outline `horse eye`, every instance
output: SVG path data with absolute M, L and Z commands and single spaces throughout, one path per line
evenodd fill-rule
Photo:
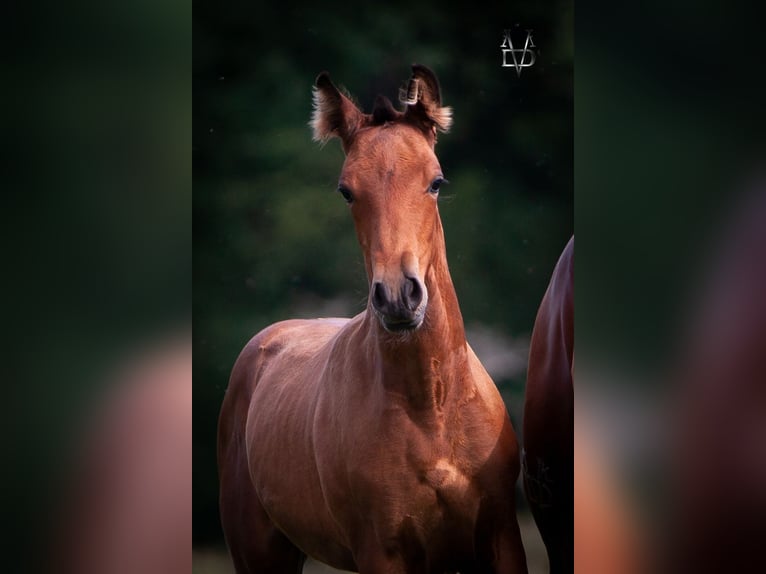
M 432 194 L 438 194 L 440 188 L 443 183 L 449 183 L 445 179 L 441 177 L 437 177 L 431 184 L 428 191 Z
M 338 191 L 343 197 L 346 202 L 350 204 L 353 200 L 353 196 L 352 196 L 350 191 L 346 188 L 341 186 L 342 187 L 338 187 Z

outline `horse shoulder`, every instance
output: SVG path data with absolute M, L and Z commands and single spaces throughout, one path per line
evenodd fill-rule
M 469 375 L 464 382 L 466 389 L 466 397 L 479 399 L 477 405 L 480 405 L 497 425 L 502 425 L 507 417 L 507 411 L 503 400 L 496 385 L 471 347 L 468 344 L 468 357 Z
M 470 450 L 473 454 L 474 462 L 482 467 L 483 480 L 494 485 L 504 485 L 507 480 L 515 480 L 519 466 L 519 448 L 515 432 L 502 397 L 496 385 L 475 354 L 469 347 L 469 363 L 472 381 L 475 391 L 466 396 L 472 399 L 463 407 L 464 413 L 462 417 L 468 426 L 467 430 L 472 439 L 472 446 Z

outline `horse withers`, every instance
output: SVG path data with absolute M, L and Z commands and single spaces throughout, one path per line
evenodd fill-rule
M 220 415 L 218 445 L 221 516 L 227 543 L 238 572 L 299 573 L 307 555 L 334 567 L 363 573 L 526 572 L 526 561 L 515 511 L 514 486 L 520 467 L 516 437 L 499 392 L 465 339 L 463 322 L 448 268 L 437 198 L 444 176 L 434 151 L 437 131 L 446 132 L 451 124 L 451 109 L 442 106 L 438 81 L 431 70 L 414 64 L 409 82 L 400 95 L 404 111 L 396 110 L 388 99 L 378 96 L 371 114 L 364 114 L 321 73 L 316 80 L 312 126 L 316 141 L 339 137 L 346 156 L 337 190 L 349 206 L 365 261 L 369 291 L 366 310 L 351 319 L 290 320 L 271 325 L 250 340 L 235 363 Z

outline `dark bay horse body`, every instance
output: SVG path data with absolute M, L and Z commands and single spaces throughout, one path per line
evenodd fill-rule
M 546 548 L 552 574 L 586 573 L 611 573 L 630 574 L 647 571 L 646 551 L 631 503 L 602 447 L 588 424 L 587 415 L 574 416 L 574 237 L 572 237 L 559 258 L 538 311 L 531 339 L 523 422 L 524 440 L 523 468 L 525 492 Z
M 366 310 L 352 319 L 293 320 L 275 324 L 258 333 L 244 348 L 234 367 L 220 416 L 218 445 L 221 515 L 227 542 L 238 572 L 300 572 L 306 554 L 338 568 L 368 573 L 526 572 L 526 562 L 515 512 L 514 485 L 519 472 L 517 440 L 498 390 L 465 340 L 463 321 L 448 270 L 443 232 L 435 198 L 443 178 L 434 150 L 437 129 L 447 131 L 451 119 L 449 109 L 442 107 L 438 83 L 431 70 L 415 65 L 407 90 L 402 91 L 405 112 L 396 111 L 387 99 L 379 97 L 371 115 L 364 114 L 322 74 L 317 78 L 313 122 L 315 140 L 340 137 L 346 156 L 338 189 L 350 205 L 369 280 L 370 294 Z
M 574 337 L 574 236 L 565 248 L 555 268 L 537 314 L 530 345 L 523 423 L 524 449 L 524 480 L 525 492 L 548 553 L 551 573 L 567 573 L 573 570 L 573 530 L 574 398 L 573 383 Z

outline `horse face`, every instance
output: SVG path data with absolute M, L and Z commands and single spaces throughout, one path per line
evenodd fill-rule
M 437 204 L 438 189 L 443 179 L 442 170 L 432 148 L 422 133 L 407 124 L 394 123 L 364 129 L 358 134 L 349 151 L 341 173 L 339 188 L 350 203 L 358 238 L 364 254 L 370 285 L 370 304 L 384 328 L 390 331 L 401 331 L 418 328 L 422 324 L 428 299 L 424 278 L 433 256 L 434 249 L 442 244 L 435 232 L 439 226 Z
M 363 250 L 370 285 L 369 304 L 385 329 L 392 332 L 414 330 L 422 325 L 428 300 L 425 276 L 437 250 L 444 249 L 436 201 L 443 174 L 434 151 L 437 130 L 447 131 L 451 122 L 451 110 L 441 106 L 439 86 L 434 74 L 426 68 L 415 65 L 407 88 L 400 91 L 400 99 L 405 106 L 405 112 L 396 111 L 387 99 L 379 96 L 371 115 L 364 114 L 331 83 L 325 72 L 318 77 L 314 94 L 315 111 L 311 123 L 316 141 L 325 141 L 332 137 L 340 137 L 346 156 L 337 189 L 350 206 L 360 244 Z

